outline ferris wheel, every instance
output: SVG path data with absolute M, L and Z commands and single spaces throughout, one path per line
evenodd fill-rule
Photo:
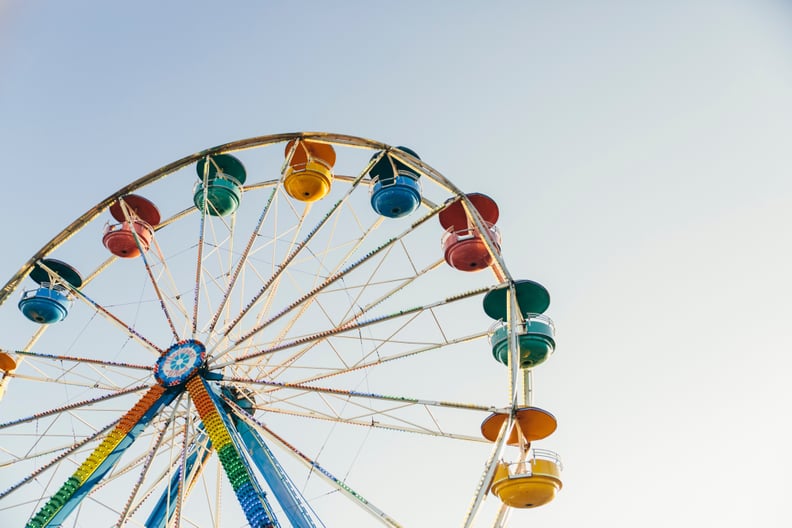
M 497 203 L 484 193 L 464 193 L 411 149 L 340 134 L 292 133 L 245 139 L 210 148 L 175 161 L 119 189 L 67 226 L 25 263 L 0 291 L 0 517 L 4 526 L 307 527 L 350 525 L 420 526 L 432 504 L 445 526 L 505 526 L 511 510 L 548 504 L 561 488 L 561 463 L 556 453 L 532 445 L 556 431 L 556 417 L 532 403 L 531 372 L 554 352 L 555 338 L 547 290 L 535 281 L 512 278 L 504 260 Z M 469 506 L 453 512 L 441 509 L 447 498 Z

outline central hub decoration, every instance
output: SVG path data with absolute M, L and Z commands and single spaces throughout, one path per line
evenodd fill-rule
M 154 373 L 155 377 L 162 386 L 171 387 L 183 384 L 203 366 L 206 358 L 206 348 L 200 341 L 190 339 L 180 341 L 171 346 L 158 360 L 155 366 Z

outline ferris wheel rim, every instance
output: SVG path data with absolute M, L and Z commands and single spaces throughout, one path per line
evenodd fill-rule
M 186 167 L 208 156 L 241 151 L 289 141 L 296 138 L 307 139 L 388 152 L 394 152 L 394 157 L 403 156 L 397 149 L 386 144 L 358 137 L 320 132 L 297 132 L 262 136 L 230 142 L 197 152 L 166 165 L 146 175 L 123 187 L 95 205 L 43 246 L 12 278 L 0 291 L 0 306 L 15 291 L 37 263 L 52 253 L 68 240 L 73 234 L 83 229 L 97 218 L 119 199 Z M 471 207 L 464 194 L 443 176 L 421 160 L 404 158 L 405 162 L 418 165 L 426 175 L 435 176 L 438 182 L 449 190 L 450 194 L 462 200 L 463 206 L 470 212 Z M 511 279 L 501 260 L 500 267 L 502 280 L 490 288 L 509 284 Z M 163 226 L 196 209 L 191 207 L 163 221 Z M 474 221 L 480 221 L 472 207 Z M 93 275 L 101 273 L 103 269 L 101 265 Z
M 436 178 L 458 196 L 464 196 L 463 192 L 438 171 L 422 160 L 416 159 L 399 147 L 358 136 L 327 132 L 311 131 L 309 132 L 290 132 L 257 136 L 225 143 L 190 154 L 156 169 L 126 185 L 97 203 L 54 236 L 35 253 L 0 289 L 0 305 L 4 304 L 34 268 L 36 262 L 46 257 L 68 240 L 75 233 L 94 220 L 120 198 L 152 183 L 196 162 L 205 157 L 217 154 L 231 153 L 264 146 L 275 143 L 288 142 L 297 138 L 315 140 L 374 150 L 383 150 L 397 157 L 411 156 L 409 162 L 417 165 L 428 174 Z M 504 281 L 512 280 L 507 274 Z

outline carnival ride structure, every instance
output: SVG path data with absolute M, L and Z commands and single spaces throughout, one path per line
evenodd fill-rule
M 503 257 L 498 204 L 486 194 L 463 192 L 409 148 L 338 134 L 305 132 L 264 136 L 231 142 L 184 157 L 122 187 L 75 220 L 30 258 L 0 291 L 0 441 L 0 514 L 6 526 L 223 526 L 236 517 L 251 527 L 339 525 L 349 505 L 387 526 L 402 526 L 399 515 L 430 496 L 466 488 L 470 505 L 466 511 L 443 513 L 446 520 L 458 515 L 461 526 L 505 526 L 511 510 L 548 504 L 562 486 L 558 455 L 531 445 L 556 431 L 556 417 L 533 404 L 531 375 L 555 350 L 555 326 L 546 314 L 550 295 L 538 282 L 512 277 Z M 449 456 L 434 459 L 431 467 L 410 465 L 407 437 L 437 446 Z M 362 472 L 349 470 L 371 442 L 384 449 Z M 477 476 L 466 484 L 444 477 L 465 458 Z M 491 519 L 482 521 L 482 505 L 490 494 L 500 499 Z M 389 503 L 393 488 L 406 492 L 410 503 Z M 484 381 L 495 371 L 504 388 L 494 390 Z

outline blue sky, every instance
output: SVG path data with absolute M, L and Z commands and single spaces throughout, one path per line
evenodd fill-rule
M 587 526 L 788 526 L 792 435 L 788 424 L 791 294 L 789 141 L 792 136 L 792 6 L 783 1 L 603 2 L 299 2 L 137 2 L 133 4 L 0 1 L 0 149 L 4 170 L 0 273 L 7 278 L 66 224 L 120 187 L 162 165 L 203 148 L 251 136 L 302 130 L 339 132 L 412 147 L 463 190 L 486 192 L 500 205 L 505 257 L 514 276 L 542 281 L 554 296 L 550 312 L 559 328 L 557 355 L 535 372 L 537 402 L 560 418 L 551 446 L 565 461 L 565 488 L 550 506 L 514 515 L 513 525 Z

